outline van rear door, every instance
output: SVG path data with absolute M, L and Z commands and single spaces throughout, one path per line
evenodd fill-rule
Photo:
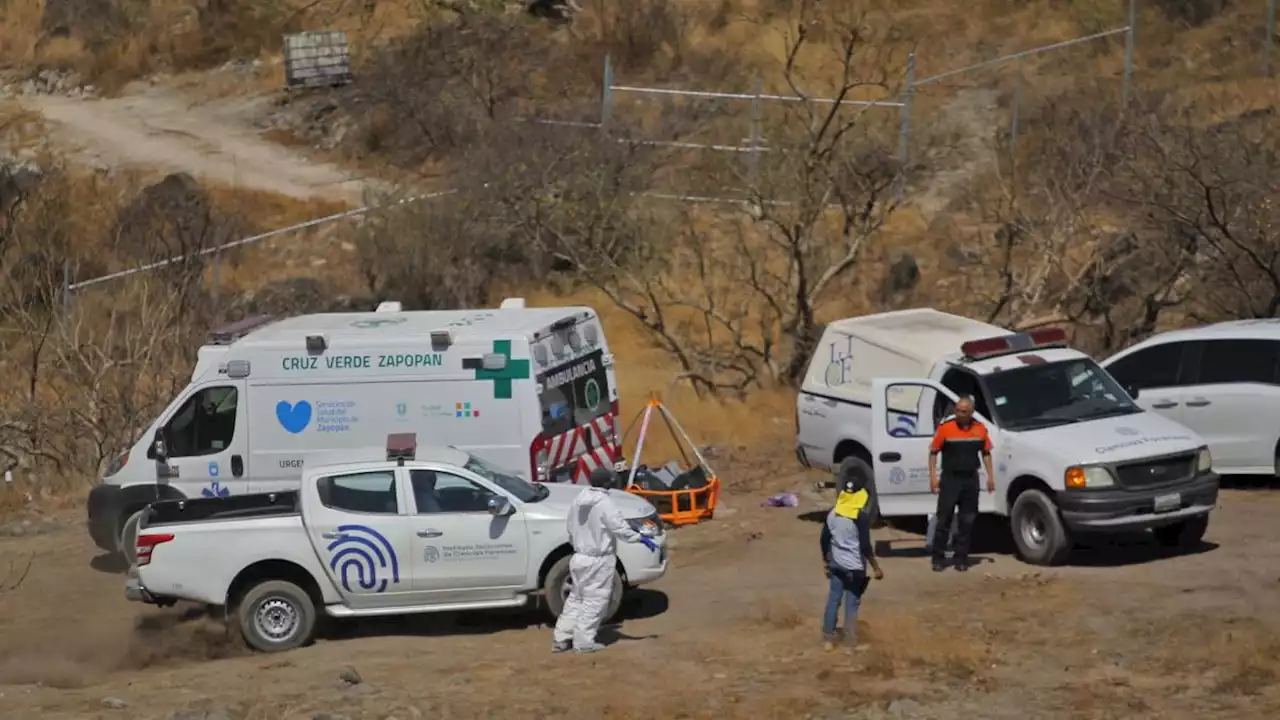
M 853 379 L 853 337 L 829 327 L 812 355 L 801 390 L 797 397 L 797 458 L 812 467 L 823 469 L 833 469 L 835 449 L 838 442 L 848 434 L 846 418 L 838 417 L 839 413 L 856 409 L 852 401 L 844 396 L 848 391 L 848 385 Z
M 611 465 L 620 458 L 618 419 L 619 407 L 614 363 L 597 316 L 591 311 L 577 311 L 531 338 L 531 351 L 535 360 L 541 430 L 530 446 L 531 479 L 547 482 L 583 482 L 594 467 Z

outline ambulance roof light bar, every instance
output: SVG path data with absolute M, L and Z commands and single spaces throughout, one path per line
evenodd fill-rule
M 1060 328 L 1046 328 L 1022 333 L 1016 333 L 970 341 L 961 345 L 961 351 L 966 361 L 974 361 L 1007 354 L 1032 350 L 1066 346 L 1066 331 Z
M 398 465 L 403 466 L 406 460 L 414 460 L 416 456 L 416 433 L 394 433 L 387 436 L 387 461 L 396 461 Z

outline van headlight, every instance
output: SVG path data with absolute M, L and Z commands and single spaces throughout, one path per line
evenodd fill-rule
M 1210 471 L 1212 467 L 1212 460 L 1210 450 L 1206 447 L 1202 447 L 1199 451 L 1197 463 L 1197 473 L 1204 473 Z
M 1110 470 L 1102 466 L 1072 466 L 1065 471 L 1064 480 L 1065 487 L 1069 489 L 1100 488 L 1115 486 L 1115 480 Z

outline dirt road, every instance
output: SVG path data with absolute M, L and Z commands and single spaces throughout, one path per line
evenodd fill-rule
M 31 553 L 35 563 L 23 585 L 0 598 L 0 716 L 56 718 L 435 718 L 509 717 L 724 718 L 1029 718 L 1265 718 L 1280 714 L 1280 543 L 1274 541 L 1280 494 L 1225 491 L 1204 547 L 1198 553 L 1169 557 L 1145 537 L 1079 551 L 1071 567 L 1036 571 L 992 547 L 980 548 L 984 561 L 968 574 L 927 572 L 920 536 L 879 530 L 887 578 L 872 586 L 862 613 L 871 649 L 855 654 L 822 652 L 816 627 L 824 591 L 816 547 L 821 499 L 810 495 L 800 509 L 762 509 L 755 495 L 727 495 L 728 511 L 703 526 L 674 531 L 673 571 L 629 603 L 614 647 L 595 656 L 549 656 L 549 632 L 534 615 L 421 617 L 342 626 L 312 647 L 281 655 L 249 654 L 228 640 L 222 625 L 193 608 L 133 608 L 121 598 L 122 579 L 96 552 L 78 524 L 37 538 L 0 539 L 0 571 Z M 338 679 L 348 665 L 363 678 L 356 686 Z
M 228 185 L 274 192 L 301 199 L 335 199 L 359 204 L 364 183 L 347 170 L 315 161 L 296 151 L 263 138 L 248 123 L 253 107 L 264 99 L 226 99 L 194 106 L 191 98 L 180 90 L 161 86 L 153 86 L 110 99 L 85 99 L 46 95 L 23 98 L 22 103 L 43 115 L 50 127 L 53 143 L 73 158 L 96 166 L 153 168 L 167 172 L 184 172 Z

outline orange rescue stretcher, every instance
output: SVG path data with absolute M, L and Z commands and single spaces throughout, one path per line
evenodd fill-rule
M 644 498 L 657 508 L 661 519 L 671 525 L 678 526 L 695 523 L 713 517 L 721 486 L 721 481 L 675 418 L 656 397 L 651 397 L 642 413 L 635 418 L 641 421 L 640 431 L 625 487 L 626 491 Z M 671 489 L 657 490 L 642 487 L 636 484 L 636 475 L 650 422 L 656 412 L 663 420 L 680 450 L 686 469 L 676 479 Z M 686 445 L 697 459 L 697 464 L 691 462 L 685 450 Z

